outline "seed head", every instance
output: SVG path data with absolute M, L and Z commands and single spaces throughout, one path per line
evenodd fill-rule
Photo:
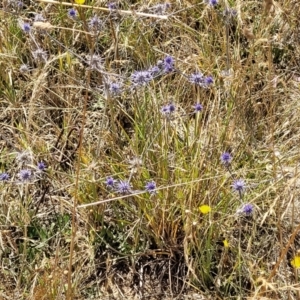
M 92 55 L 87 55 L 87 63 L 88 63 L 91 70 L 102 70 L 103 68 L 103 59 L 98 55 L 94 54 Z
M 38 49 L 32 52 L 33 58 L 38 62 L 36 63 L 46 62 L 47 60 L 47 52 L 40 48 L 38 48 Z

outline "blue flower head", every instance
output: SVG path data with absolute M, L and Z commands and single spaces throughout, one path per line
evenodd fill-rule
M 192 107 L 194 108 L 194 112 L 197 113 L 202 111 L 203 110 L 203 106 L 199 103 L 197 103 Z
M 32 174 L 31 170 L 27 169 L 25 169 L 21 170 L 18 174 L 18 178 L 19 176 L 20 181 L 25 182 L 30 181 L 32 178 Z
M 134 85 L 137 86 L 144 86 L 150 82 L 153 78 L 152 73 L 149 71 L 135 71 L 131 76 L 131 80 Z
M 220 158 L 222 163 L 227 166 L 231 163 L 232 159 L 232 157 L 230 153 L 226 152 L 223 152 L 225 153 L 222 153 L 221 158 Z
M 67 12 L 69 18 L 74 19 L 77 17 L 77 10 L 73 8 L 72 8 L 68 10 L 68 14 Z
M 22 30 L 26 33 L 29 33 L 31 29 L 31 27 L 29 23 L 25 22 L 24 23 L 20 23 L 20 26 Z
M 240 193 L 244 192 L 246 185 L 244 180 L 242 179 L 238 179 L 234 181 L 232 186 L 234 190 Z
M 121 193 L 122 194 L 130 193 L 131 191 L 131 187 L 128 181 L 124 181 L 120 180 L 118 183 L 116 189 L 117 187 L 117 192 Z
M 113 188 L 115 184 L 115 180 L 111 177 L 107 177 L 106 180 L 106 186 L 109 188 Z
M 122 84 L 117 82 L 110 82 L 109 85 L 109 90 L 112 95 L 118 95 L 122 93 Z
M 250 215 L 253 213 L 253 205 L 249 203 L 244 205 L 243 206 L 241 210 L 243 213 L 249 216 Z
M 190 82 L 194 84 L 199 85 L 203 84 L 203 78 L 204 78 L 202 73 L 200 71 L 199 73 L 195 73 L 190 75 L 189 80 Z
M 0 181 L 8 181 L 10 176 L 9 175 L 8 173 L 1 173 L 0 176 Z
M 162 64 L 163 66 L 164 71 L 165 73 L 169 73 L 173 71 L 174 71 L 174 67 L 175 61 L 173 57 L 171 56 L 166 56 Z
M 41 161 L 42 162 L 38 162 L 37 167 L 39 171 L 44 171 L 46 168 L 46 164 L 45 163 Z
M 145 186 L 146 192 L 147 190 L 150 194 L 154 194 L 156 191 L 156 183 L 153 181 L 148 182 Z

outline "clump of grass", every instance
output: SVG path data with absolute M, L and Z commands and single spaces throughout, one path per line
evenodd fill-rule
M 70 3 L 48 0 L 41 0 L 30 4 L 17 1 L 5 1 L 0 13 L 5 22 L 1 24 L 0 86 L 1 126 L 0 139 L 1 241 L 0 254 L 2 263 L 3 295 L 6 299 L 62 299 L 103 298 L 112 294 L 116 299 L 145 298 L 154 294 L 160 299 L 195 293 L 211 299 L 250 298 L 298 299 L 299 240 L 298 203 L 297 195 L 299 186 L 298 162 L 299 124 L 298 117 L 299 75 L 296 68 L 300 57 L 299 51 L 297 5 L 291 1 L 265 1 L 264 5 L 256 3 L 209 1 L 188 4 L 178 3 L 108 3 L 103 7 L 92 1 L 77 1 Z

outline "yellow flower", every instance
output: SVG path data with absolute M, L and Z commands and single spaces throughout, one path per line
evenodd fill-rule
M 229 243 L 226 238 L 224 241 L 223 239 L 223 243 L 225 248 L 229 248 Z
M 291 265 L 295 268 L 300 268 L 300 256 L 296 255 L 292 261 L 291 259 Z
M 81 4 L 80 5 L 85 3 L 85 0 L 75 0 L 76 5 L 77 4 Z
M 211 210 L 210 206 L 206 205 L 203 205 L 199 207 L 200 212 L 204 214 L 208 214 Z

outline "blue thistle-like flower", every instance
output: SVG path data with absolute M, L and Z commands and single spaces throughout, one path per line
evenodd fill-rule
M 32 54 L 34 58 L 38 63 L 42 62 L 46 62 L 47 60 L 47 52 L 40 48 L 38 48 L 38 49 L 32 52 Z
M 115 82 L 110 82 L 109 85 L 109 90 L 112 95 L 117 95 L 122 93 L 122 84 Z
M 202 111 L 203 110 L 203 106 L 199 103 L 197 103 L 192 107 L 194 108 L 194 112 L 197 113 Z
M 69 18 L 74 19 L 77 17 L 77 10 L 73 8 L 72 8 L 68 10 L 67 14 Z
M 221 158 L 220 158 L 222 163 L 227 166 L 231 163 L 232 159 L 232 157 L 230 153 L 226 152 L 223 152 L 225 153 L 222 153 Z
M 164 71 L 165 73 L 169 73 L 173 71 L 174 71 L 174 67 L 175 61 L 173 57 L 171 56 L 166 56 L 163 62 Z
M 175 111 L 176 109 L 176 108 L 175 104 L 171 103 L 162 107 L 161 112 L 165 115 L 169 115 Z
M 209 4 L 212 6 L 216 6 L 218 4 L 218 0 L 209 0 Z
M 150 68 L 149 68 L 148 72 L 150 72 L 152 76 L 152 77 L 156 77 L 157 76 L 161 73 L 161 68 L 160 70 L 159 66 L 154 66 Z
M 192 74 L 191 74 L 189 78 L 189 82 L 190 82 L 197 85 L 202 85 L 203 83 L 203 78 L 204 78 L 202 73 L 200 72 Z
M 21 22 L 20 25 L 21 29 L 26 33 L 29 33 L 31 29 L 31 27 L 29 23 L 25 22 Z
M 152 73 L 148 71 L 135 71 L 131 76 L 131 80 L 134 85 L 139 86 L 144 86 L 150 82 L 153 78 Z
M 156 191 L 156 183 L 153 181 L 148 182 L 145 186 L 146 192 L 147 190 L 150 194 L 154 194 Z
M 240 193 L 244 192 L 246 185 L 244 180 L 242 179 L 238 179 L 234 181 L 232 186 L 234 190 Z
M 116 181 L 111 177 L 107 177 L 106 180 L 106 186 L 109 188 L 114 188 L 115 183 Z
M 108 4 L 108 9 L 112 11 L 112 10 L 116 10 L 117 8 L 117 4 L 115 2 L 111 2 L 109 3 Z
M 8 173 L 1 173 L 0 176 L 0 181 L 8 181 L 10 177 Z
M 253 213 L 253 205 L 249 203 L 242 206 L 244 207 L 241 208 L 241 212 L 243 212 L 245 214 L 249 216 L 250 215 Z
M 97 33 L 102 30 L 103 26 L 103 22 L 101 20 L 98 16 L 94 15 L 93 17 L 89 19 L 88 23 L 89 29 L 90 30 L 95 33 Z
M 42 162 L 38 162 L 37 167 L 38 170 L 40 171 L 44 171 L 46 168 L 46 164 L 45 163 L 41 161 Z
M 30 181 L 32 177 L 32 173 L 31 170 L 27 169 L 22 169 L 24 170 L 21 170 L 18 174 L 19 179 L 23 182 L 25 182 Z
M 116 188 L 119 193 L 123 194 L 130 193 L 131 191 L 131 187 L 128 181 L 124 181 L 120 180 L 117 184 Z
M 214 81 L 212 76 L 206 76 L 208 77 L 204 77 L 204 82 L 203 83 L 204 87 L 208 87 L 213 84 Z

